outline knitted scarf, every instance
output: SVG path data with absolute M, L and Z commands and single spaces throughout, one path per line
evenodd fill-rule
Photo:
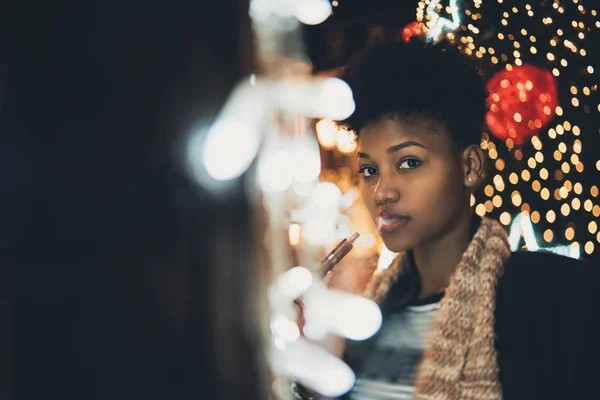
M 498 222 L 484 218 L 460 261 L 443 298 L 428 348 L 425 350 L 415 383 L 414 400 L 447 400 L 464 399 L 490 400 L 503 399 L 499 378 L 494 339 L 494 317 L 497 282 L 505 264 L 511 254 L 506 232 Z M 397 262 L 374 277 L 364 294 L 380 304 L 389 290 L 402 274 L 402 262 Z

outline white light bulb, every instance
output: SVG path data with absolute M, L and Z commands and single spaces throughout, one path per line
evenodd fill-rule
M 337 128 L 334 122 L 330 120 L 326 119 L 321 119 L 316 125 L 316 129 L 318 137 L 319 142 L 324 149 L 331 149 L 335 147 L 336 143 Z
M 329 182 L 320 182 L 315 188 L 313 192 L 312 198 L 315 205 L 321 209 L 328 210 L 337 208 L 340 202 L 342 195 L 341 189 L 333 183 Z
M 336 78 L 329 78 L 324 80 L 320 84 L 320 94 L 318 100 L 319 109 L 321 107 L 332 120 L 342 120 L 348 118 L 355 111 L 355 104 L 352 91 L 349 85 L 343 80 Z
M 258 174 L 261 187 L 266 191 L 273 191 L 278 192 L 287 190 L 290 186 L 293 180 L 293 173 L 295 156 L 292 152 L 285 150 L 276 150 L 260 156 L 258 167 Z
M 288 79 L 270 83 L 269 88 L 270 94 L 270 98 L 277 107 L 291 113 L 296 113 L 313 118 L 326 118 L 332 120 L 342 120 L 348 117 L 354 112 L 355 104 L 351 89 L 347 83 L 342 80 L 335 78 L 316 78 L 312 79 Z
M 313 182 L 318 178 L 321 171 L 321 159 L 318 144 L 313 135 L 306 134 L 295 140 L 294 147 L 296 148 L 295 153 L 294 178 L 298 181 L 305 183 Z
M 353 296 L 352 298 L 340 299 L 340 303 L 336 307 L 336 311 L 332 314 L 333 322 L 336 326 L 336 330 L 346 337 L 353 340 L 363 340 L 370 337 L 379 330 L 382 322 L 382 316 L 378 305 L 371 300 L 357 296 Z
M 271 104 L 265 96 L 266 92 L 260 87 L 252 86 L 248 79 L 244 79 L 241 84 L 236 87 L 207 133 L 201 129 L 190 137 L 187 147 L 187 159 L 196 178 L 200 181 L 206 180 L 204 174 L 216 181 L 223 181 L 235 179 L 244 173 L 252 163 L 259 149 L 265 122 L 271 110 Z
M 293 9 L 294 16 L 301 22 L 308 25 L 316 25 L 321 23 L 327 19 L 331 15 L 332 9 L 331 3 L 327 0 L 291 0 Z
M 207 172 L 213 179 L 220 180 L 229 180 L 237 177 L 244 173 L 252 162 L 258 150 L 260 143 L 260 135 L 256 128 L 258 127 L 248 126 L 241 121 L 231 120 L 220 120 L 215 123 L 209 132 L 204 144 L 202 154 L 203 162 Z

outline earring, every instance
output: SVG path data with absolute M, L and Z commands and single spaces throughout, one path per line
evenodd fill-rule
M 468 179 L 469 182 L 472 182 L 473 180 L 472 176 L 469 176 Z

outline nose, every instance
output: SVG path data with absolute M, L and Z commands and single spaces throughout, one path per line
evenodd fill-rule
M 396 202 L 400 199 L 400 193 L 397 187 L 393 184 L 391 179 L 387 178 L 387 179 L 380 175 L 380 178 L 374 188 L 373 195 L 373 200 L 376 204 L 380 205 L 385 203 Z

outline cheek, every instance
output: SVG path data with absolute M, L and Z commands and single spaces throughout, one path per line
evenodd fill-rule
M 458 201 L 462 201 L 462 172 L 454 168 L 450 169 L 445 166 L 438 168 L 433 168 L 428 171 L 426 175 L 415 177 L 414 181 L 405 191 L 405 197 L 410 197 L 412 203 L 417 205 L 426 212 L 432 213 L 450 211 Z
M 373 199 L 373 187 L 368 184 L 363 182 L 359 186 L 361 194 L 362 199 L 370 215 L 374 218 L 377 211 L 377 207 Z

